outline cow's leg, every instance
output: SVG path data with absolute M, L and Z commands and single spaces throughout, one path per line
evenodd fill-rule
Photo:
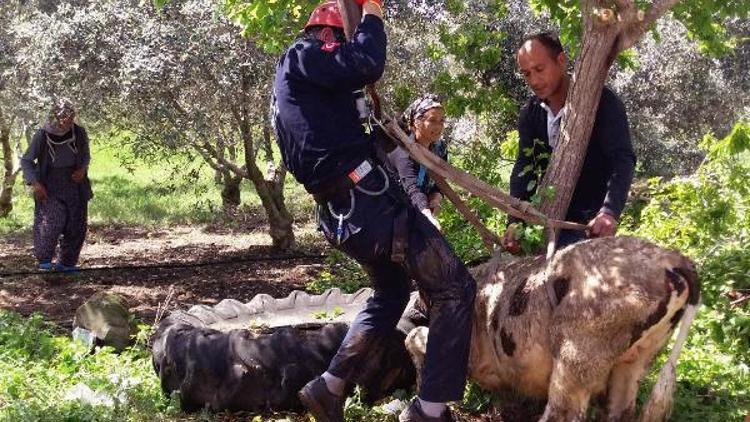
M 420 385 L 422 369 L 426 352 L 427 340 L 429 331 L 427 327 L 417 327 L 410 331 L 405 340 L 405 346 L 410 355 L 416 370 L 417 377 L 417 381 L 416 385 Z
M 617 364 L 613 368 L 608 382 L 607 413 L 607 422 L 632 421 L 636 419 L 635 408 L 639 382 L 645 374 L 653 360 L 669 338 L 669 331 L 663 330 L 651 341 L 646 341 L 642 347 L 637 346 L 632 347 L 619 357 Z
M 629 363 L 619 363 L 613 368 L 608 385 L 607 404 L 607 422 L 620 422 L 631 421 L 635 419 L 635 402 L 638 389 L 638 383 L 645 371 L 647 362 L 639 358 L 635 362 Z
M 591 391 L 579 380 L 577 374 L 572 369 L 570 363 L 562 359 L 556 359 L 554 363 L 553 370 L 551 375 L 548 396 L 548 401 L 543 415 L 539 422 L 582 422 L 586 420 L 586 413 L 591 395 Z
M 569 325 L 563 330 L 553 327 L 553 332 L 563 333 L 558 347 L 553 347 L 555 354 L 548 392 L 548 401 L 542 421 L 554 422 L 585 421 L 590 400 L 593 394 L 605 390 L 607 381 L 617 354 L 610 344 L 613 338 L 601 335 L 597 336 L 588 331 L 579 328 L 577 332 L 573 332 L 575 326 Z

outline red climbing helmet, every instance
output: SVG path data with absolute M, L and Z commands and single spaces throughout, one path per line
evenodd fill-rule
M 315 9 L 311 14 L 305 28 L 306 29 L 312 26 L 329 26 L 343 29 L 344 27 L 342 18 L 337 1 L 326 1 L 315 8 Z

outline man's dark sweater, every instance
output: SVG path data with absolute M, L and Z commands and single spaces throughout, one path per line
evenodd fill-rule
M 624 106 L 617 96 L 609 89 L 605 87 L 603 91 L 590 140 L 580 176 L 565 219 L 586 224 L 601 211 L 619 219 L 625 204 L 633 177 L 636 158 L 632 148 L 627 118 Z M 510 181 L 510 192 L 513 197 L 528 201 L 536 191 L 536 184 L 528 191 L 529 183 L 537 178 L 533 171 L 523 171 L 534 167 L 535 160 L 543 174 L 548 164 L 548 158 L 552 151 L 549 142 L 547 130 L 547 111 L 540 105 L 541 100 L 534 95 L 521 110 L 518 123 L 519 139 L 518 157 L 512 171 Z M 510 217 L 509 222 L 518 222 L 516 218 Z

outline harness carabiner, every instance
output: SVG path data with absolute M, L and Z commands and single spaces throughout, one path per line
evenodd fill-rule
M 327 203 L 328 210 L 332 217 L 339 221 L 337 226 L 336 233 L 337 244 L 340 245 L 343 234 L 343 222 L 348 219 L 352 216 L 355 208 L 355 198 L 353 190 L 349 188 L 350 202 L 350 208 L 347 214 L 343 214 L 345 213 L 338 214 L 334 211 L 333 206 L 329 200 Z

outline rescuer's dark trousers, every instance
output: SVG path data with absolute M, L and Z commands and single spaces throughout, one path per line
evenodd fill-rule
M 429 308 L 429 331 L 427 349 L 419 389 L 419 397 L 427 401 L 442 402 L 461 400 L 465 387 L 476 283 L 440 232 L 420 213 L 404 200 L 399 188 L 391 181 L 389 190 L 379 195 L 370 195 L 354 188 L 354 210 L 342 225 L 343 230 L 337 231 L 339 220 L 336 216 L 343 216 L 350 211 L 352 199 L 348 191 L 320 201 L 320 227 L 331 244 L 357 261 L 369 275 L 375 293 L 353 322 L 342 344 L 330 364 L 328 372 L 353 383 L 358 383 L 357 375 L 368 363 L 368 350 L 376 347 L 395 327 L 407 304 L 413 279 L 427 300 Z M 374 192 L 381 190 L 384 184 L 383 174 L 373 171 L 357 185 Z

